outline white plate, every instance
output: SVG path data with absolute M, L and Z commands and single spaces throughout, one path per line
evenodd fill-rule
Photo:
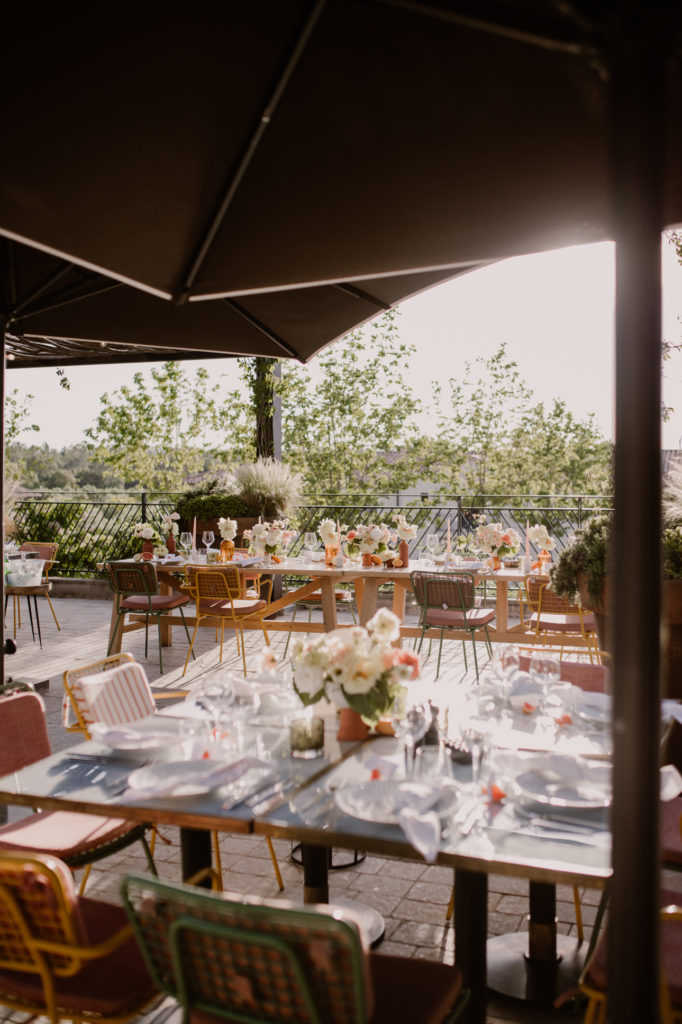
M 132 760 L 142 757 L 147 758 L 156 754 L 167 754 L 171 756 L 173 746 L 182 742 L 178 730 L 177 721 L 170 721 L 167 728 L 162 721 L 146 729 L 141 727 L 136 729 L 134 725 L 108 726 L 101 723 L 94 723 L 90 728 L 92 739 L 108 747 L 122 757 L 128 757 Z
M 356 785 L 337 790 L 335 794 L 336 803 L 344 813 L 361 820 L 375 822 L 381 824 L 397 824 L 399 811 L 395 806 L 397 791 L 405 784 L 404 780 L 371 780 L 361 785 Z M 419 782 L 415 783 L 424 794 L 425 800 L 428 801 L 427 789 L 435 799 L 428 809 L 435 811 L 440 818 L 447 818 L 453 813 L 459 798 L 459 791 L 452 786 L 441 787 Z
M 202 794 L 218 789 L 233 782 L 247 771 L 252 762 L 245 758 L 231 765 L 212 760 L 184 761 L 147 765 L 132 772 L 128 780 L 128 788 L 135 790 L 160 790 L 160 795 L 171 796 L 184 796 Z
M 516 780 L 517 789 L 523 799 L 546 807 L 582 810 L 605 808 L 611 804 L 611 789 L 597 782 L 549 781 L 541 772 L 529 771 L 518 776 Z
M 602 725 L 608 724 L 611 720 L 612 716 L 612 710 L 611 703 L 600 704 L 582 701 L 576 705 L 575 712 L 580 719 L 588 723 Z

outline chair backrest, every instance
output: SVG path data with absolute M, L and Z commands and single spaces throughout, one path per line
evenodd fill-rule
M 417 571 L 411 573 L 411 580 L 415 599 L 423 609 L 432 608 L 452 608 L 465 611 L 474 607 L 475 603 L 475 575 L 467 571 L 459 571 L 443 573 L 433 573 Z
M 189 566 L 185 566 L 185 571 L 189 586 L 196 600 L 226 600 L 239 598 L 241 594 L 241 582 L 239 572 L 230 566 L 225 566 L 220 569 Z
M 561 681 L 569 682 L 585 692 L 609 692 L 610 682 L 610 673 L 607 666 L 591 662 L 566 660 L 562 658 L 560 662 Z M 522 649 L 519 667 L 524 671 L 528 671 L 530 664 L 530 650 L 526 647 Z
M 62 722 L 64 727 L 70 731 L 81 731 L 89 737 L 87 724 L 83 717 L 73 690 L 74 682 L 84 676 L 89 676 L 101 671 L 105 671 L 125 663 L 131 663 L 135 661 L 133 655 L 127 652 L 122 652 L 89 664 L 72 669 L 67 669 L 63 674 L 63 681 L 64 693 L 62 703 Z
M 126 662 L 117 666 L 88 675 L 82 675 L 72 680 L 71 685 L 72 699 L 76 702 L 78 716 L 88 733 L 93 723 L 100 723 L 113 726 L 136 721 L 155 713 L 155 704 L 152 691 L 143 666 L 134 661 Z
M 45 966 L 52 973 L 58 975 L 72 975 L 85 964 L 78 948 L 88 944 L 71 873 L 63 862 L 49 855 L 1 852 L 0 857 L 0 969 L 41 974 L 45 981 Z M 44 943 L 57 944 L 61 947 L 58 951 L 46 952 L 41 948 Z
M 7 775 L 52 754 L 47 728 L 44 703 L 39 695 L 33 692 L 18 692 L 0 696 L 0 775 Z
M 570 603 L 566 598 L 559 596 L 551 590 L 549 578 L 541 575 L 529 575 L 524 579 L 528 605 L 538 614 L 562 614 L 577 613 L 583 611 L 578 606 Z
M 267 1024 L 288 1020 L 303 1024 L 359 1024 L 370 1017 L 372 996 L 367 967 L 358 932 L 350 923 L 311 909 L 281 907 L 274 901 L 264 906 L 235 902 L 182 885 L 171 885 L 148 878 L 130 875 L 122 884 L 123 902 L 150 970 L 158 987 L 179 999 L 187 1011 L 196 1009 L 241 1021 Z
M 59 546 L 57 543 L 49 542 L 24 542 L 19 546 L 19 551 L 36 552 L 42 560 L 43 558 L 45 562 L 43 569 L 44 575 L 47 578 L 56 558 L 56 554 Z
M 123 597 L 144 595 L 150 597 L 156 594 L 158 589 L 158 582 L 155 566 L 145 560 L 134 564 L 129 561 L 113 561 L 105 564 L 110 584 L 114 593 Z

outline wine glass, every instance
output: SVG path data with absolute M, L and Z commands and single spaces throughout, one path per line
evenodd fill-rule
M 406 706 L 402 705 L 394 706 L 391 720 L 395 735 L 403 740 L 405 775 L 407 777 L 413 775 L 416 743 L 425 736 L 431 723 L 431 710 L 428 703 L 417 703 Z
M 507 697 L 513 677 L 520 669 L 521 662 L 519 650 L 511 644 L 497 645 L 493 659 L 493 669 L 499 681 L 501 693 L 503 697 Z
M 206 558 L 208 563 L 208 553 L 214 541 L 214 535 L 213 531 L 204 531 L 202 535 L 202 541 L 206 548 Z
M 431 554 L 433 558 L 440 547 L 440 540 L 438 534 L 434 533 L 429 533 L 426 538 L 426 547 Z
M 304 547 L 310 559 L 313 552 L 318 548 L 318 540 L 316 532 L 306 532 L 304 535 Z
M 491 740 L 491 728 L 492 724 L 488 709 L 483 708 L 478 700 L 473 696 L 465 701 L 462 717 L 460 723 L 460 733 L 463 745 L 471 753 L 472 775 L 472 791 L 477 795 L 480 791 L 480 774 L 482 762 L 489 752 Z
M 185 557 L 187 557 L 188 553 L 192 547 L 193 535 L 189 532 L 182 532 L 179 538 L 179 542 L 180 546 L 184 549 L 185 553 Z
M 537 651 L 531 654 L 529 669 L 529 673 L 533 681 L 539 684 L 542 690 L 542 706 L 544 715 L 549 716 L 548 701 L 549 693 L 552 686 L 559 682 L 561 669 L 559 660 L 551 655 Z

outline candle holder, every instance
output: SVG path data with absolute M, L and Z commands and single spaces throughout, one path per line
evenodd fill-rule
M 293 720 L 290 725 L 290 749 L 293 757 L 309 759 L 318 757 L 323 755 L 324 741 L 324 721 L 321 717 L 302 716 Z

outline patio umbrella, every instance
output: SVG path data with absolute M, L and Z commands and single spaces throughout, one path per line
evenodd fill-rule
M 421 272 L 354 283 L 344 283 L 243 296 L 238 299 L 222 298 L 178 306 L 101 274 L 33 248 L 0 237 L 0 323 L 4 328 L 8 366 L 16 368 L 87 363 L 256 355 L 307 360 L 327 344 L 408 297 L 471 268 Z
M 14 4 L 4 15 L 2 122 L 8 153 L 0 167 L 0 233 L 182 306 L 214 299 L 442 270 L 570 244 L 615 238 L 617 244 L 615 538 L 615 705 L 614 870 L 612 921 L 613 1018 L 624 1022 L 654 1019 L 657 996 L 657 685 L 659 660 L 660 338 L 660 231 L 682 221 L 681 8 L 677 0 L 273 0 L 196 5 L 178 17 L 154 0 L 108 9 L 104 29 L 94 33 L 90 6 L 36 8 Z M 473 978 L 479 1011 L 483 979 Z

